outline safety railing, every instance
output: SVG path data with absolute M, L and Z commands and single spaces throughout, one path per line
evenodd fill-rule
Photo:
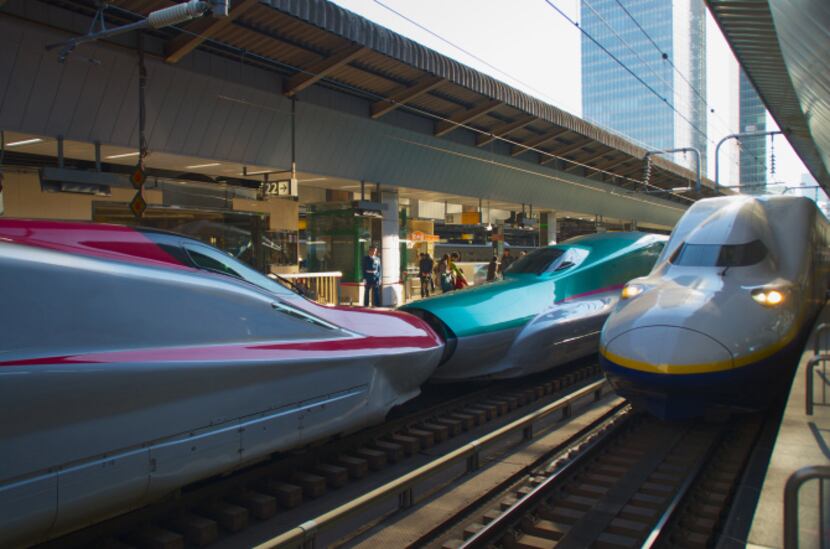
M 825 499 L 824 494 L 825 482 L 830 481 L 830 466 L 808 466 L 795 471 L 787 480 L 784 493 L 784 549 L 797 549 L 799 545 L 799 492 L 803 484 L 816 478 L 819 482 L 818 530 L 819 547 L 823 548 L 827 547 L 827 542 L 825 528 L 827 527 L 825 514 L 828 510 L 824 508 Z
M 334 305 L 340 303 L 340 293 L 339 282 L 342 277 L 342 272 L 337 271 L 333 272 L 313 272 L 280 274 L 281 277 L 288 280 L 301 289 L 306 296 L 320 303 Z
M 814 329 L 814 355 L 812 360 L 808 363 L 806 375 L 807 377 L 805 390 L 806 394 L 806 411 L 807 415 L 812 415 L 813 411 L 814 397 L 813 391 L 814 383 L 814 367 L 820 363 L 822 366 L 822 370 L 820 374 L 824 382 L 822 385 L 822 404 L 827 404 L 826 394 L 826 390 L 828 382 L 826 367 L 827 358 L 820 358 L 821 356 L 830 357 L 830 353 L 822 355 L 821 351 L 828 345 L 821 346 L 821 336 L 826 332 L 830 331 L 830 323 L 821 323 Z
M 825 363 L 830 359 L 830 354 L 817 354 L 810 359 L 807 364 L 805 370 L 805 411 L 806 415 L 813 415 L 814 403 L 814 384 L 815 374 L 814 370 L 816 366 L 820 364 L 824 367 Z M 822 376 L 823 384 L 823 390 L 826 391 L 827 380 L 825 376 Z M 825 400 L 823 397 L 822 401 L 824 404 Z
M 418 482 L 456 465 L 466 459 L 466 471 L 471 472 L 479 469 L 481 452 L 506 437 L 521 432 L 523 440 L 531 440 L 534 435 L 534 424 L 556 413 L 561 413 L 563 418 L 571 417 L 572 405 L 577 401 L 593 394 L 595 400 L 600 400 L 606 380 L 599 380 L 528 415 L 496 430 L 449 453 L 435 461 L 425 465 L 312 520 L 306 522 L 256 547 L 256 549 L 315 547 L 318 535 L 348 518 L 365 511 L 372 505 L 391 497 L 397 496 L 399 507 L 404 508 L 414 505 L 413 488 Z

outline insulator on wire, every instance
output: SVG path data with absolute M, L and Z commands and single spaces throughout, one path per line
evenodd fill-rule
M 771 176 L 774 176 L 776 172 L 775 158 L 774 139 L 774 134 L 770 134 L 770 172 Z
M 650 156 L 645 158 L 644 163 L 643 184 L 648 185 L 649 184 L 652 167 L 651 158 Z

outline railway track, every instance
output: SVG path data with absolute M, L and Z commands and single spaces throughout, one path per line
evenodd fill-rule
M 308 516 L 313 516 L 322 508 L 328 495 L 350 485 L 355 489 L 365 483 L 370 490 L 374 477 L 383 477 L 383 471 L 395 464 L 405 464 L 412 456 L 437 444 L 449 441 L 447 452 L 452 450 L 452 438 L 461 444 L 483 425 L 505 421 L 505 416 L 518 414 L 520 409 L 538 408 L 548 401 L 599 378 L 600 372 L 597 364 L 583 362 L 568 370 L 513 382 L 505 382 L 474 391 L 459 397 L 428 395 L 420 407 L 411 404 L 394 411 L 385 423 L 324 444 L 260 463 L 222 478 L 212 479 L 182 490 L 166 500 L 90 526 L 46 543 L 42 547 L 78 547 L 82 546 L 175 548 L 208 546 L 218 541 L 228 541 L 253 525 L 274 519 L 279 514 L 303 515 L 303 507 L 309 507 Z
M 500 547 L 511 549 L 570 548 L 710 547 L 716 537 L 720 523 L 726 515 L 733 491 L 763 423 L 758 415 L 735 419 L 728 423 L 716 425 L 701 423 L 667 423 L 626 410 L 621 411 L 579 441 L 564 454 L 526 477 L 508 490 L 471 505 L 465 520 L 445 525 L 442 535 L 423 540 L 417 545 L 449 548 Z

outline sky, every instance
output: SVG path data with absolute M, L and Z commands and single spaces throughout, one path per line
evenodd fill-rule
M 339 0 L 332 1 L 364 17 L 570 113 L 581 116 L 581 94 L 580 31 L 552 8 L 545 0 Z M 714 145 L 721 137 L 737 131 L 737 91 L 729 93 L 729 85 L 737 86 L 737 62 L 711 16 L 707 11 L 709 45 L 707 52 L 707 101 L 717 114 L 709 118 L 710 159 L 714 158 Z M 768 177 L 769 183 L 780 182 L 797 187 L 807 171 L 787 142 L 780 136 L 775 138 L 776 174 Z M 738 174 L 728 168 L 738 160 L 734 143 L 721 148 L 721 179 Z M 580 21 L 580 0 L 550 0 L 571 19 Z M 709 160 L 709 177 L 714 179 L 714 160 Z M 774 121 L 767 115 L 767 130 L 776 129 Z M 786 185 L 770 186 L 771 192 Z

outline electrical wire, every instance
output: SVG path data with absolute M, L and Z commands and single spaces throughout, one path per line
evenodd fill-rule
M 490 63 L 466 49 L 461 47 L 418 22 L 384 3 L 380 0 L 372 0 L 377 4 L 431 35 L 436 38 L 484 64 L 494 70 L 520 83 L 554 103 L 557 102 L 544 93 L 516 77 Z M 603 20 L 612 32 L 647 66 L 659 77 L 664 85 L 670 86 L 667 82 L 644 61 L 635 50 L 622 39 L 607 22 Z M 630 136 L 619 134 L 626 139 L 636 142 L 644 148 L 649 149 L 649 145 L 633 138 Z M 585 0 L 585 2 L 602 20 L 602 17 Z M 706 132 L 701 132 L 705 138 Z M 685 119 L 694 127 L 688 119 Z M 714 141 L 710 140 L 709 141 L 714 144 Z
M 427 27 L 381 1 L 382 0 L 372 0 L 377 4 L 382 7 L 434 37 L 476 60 L 490 68 L 524 86 L 542 96 L 553 103 L 556 101 L 542 91 L 528 83 L 490 63 L 484 59 L 477 55 L 445 38 Z
M 669 99 L 660 94 L 657 90 L 636 73 L 588 32 L 576 21 L 572 19 L 550 0 L 545 0 L 545 2 L 565 19 L 579 30 L 585 36 L 653 94 L 662 101 L 694 130 L 702 135 L 706 138 L 706 133 L 699 128 L 687 117 L 678 110 Z
M 496 136 L 491 133 L 466 124 L 456 122 L 450 119 L 360 88 L 324 76 L 320 79 L 333 86 L 357 95 L 376 100 L 381 100 L 395 104 L 402 108 L 414 113 L 442 122 L 450 123 L 457 128 L 463 128 L 480 135 L 484 135 L 508 144 L 536 152 L 540 155 L 561 160 L 575 166 L 580 166 L 593 172 L 606 174 L 616 180 L 623 180 L 654 189 L 658 192 L 665 192 L 674 198 L 692 203 L 696 200 L 685 196 L 672 193 L 667 189 L 636 179 L 598 168 L 533 147 L 528 146 L 501 136 Z M 249 50 L 244 50 L 246 58 L 259 59 L 267 65 L 275 65 L 311 76 L 320 76 L 319 74 L 278 60 L 263 56 Z M 223 48 L 239 52 L 243 50 L 235 46 L 221 42 L 209 36 L 189 30 L 180 26 L 170 26 L 169 29 L 174 29 L 191 36 L 202 38 L 204 42 L 211 43 Z M 584 187 L 593 190 L 602 190 L 594 187 L 559 177 L 528 170 L 523 171 L 574 186 Z M 142 15 L 122 7 L 111 5 L 110 8 L 136 18 L 144 17 Z M 480 161 L 492 164 L 496 162 L 485 160 L 474 156 Z M 628 199 L 642 201 L 630 196 L 622 195 Z M 659 205 L 663 207 L 671 207 L 667 205 Z M 655 203 L 648 201 L 643 201 L 651 204 Z
M 674 64 L 670 56 L 663 50 L 629 10 L 624 5 L 621 0 L 615 0 L 616 3 L 647 39 L 660 55 L 663 60 L 667 61 L 670 66 L 703 103 L 707 111 L 715 115 L 715 119 L 719 122 L 722 129 L 729 133 L 734 133 L 727 123 L 714 109 L 710 107 L 706 97 Z M 752 155 L 757 165 L 766 171 L 767 167 L 757 156 Z M 730 155 L 734 164 L 740 165 L 740 159 L 736 158 L 735 151 L 730 151 Z M 738 140 L 738 149 L 743 152 L 743 144 Z
M 641 56 L 639 52 L 624 39 L 602 15 L 602 14 L 595 9 L 588 0 L 582 0 L 582 3 L 590 9 L 594 14 L 611 32 L 640 62 L 645 67 L 665 86 L 670 89 L 673 89 L 673 83 L 667 82 L 665 78 L 647 61 Z M 700 130 L 694 126 L 710 144 L 715 144 L 714 140 L 709 137 L 707 133 Z M 684 102 L 683 105 L 691 112 L 694 107 L 691 102 Z M 732 150 L 732 157 L 733 162 L 738 162 Z M 667 59 L 667 54 L 661 52 L 664 59 Z M 687 81 L 686 81 L 690 88 L 694 87 Z M 702 98 L 705 106 L 706 105 L 705 98 Z M 693 90 L 697 93 L 697 89 Z

